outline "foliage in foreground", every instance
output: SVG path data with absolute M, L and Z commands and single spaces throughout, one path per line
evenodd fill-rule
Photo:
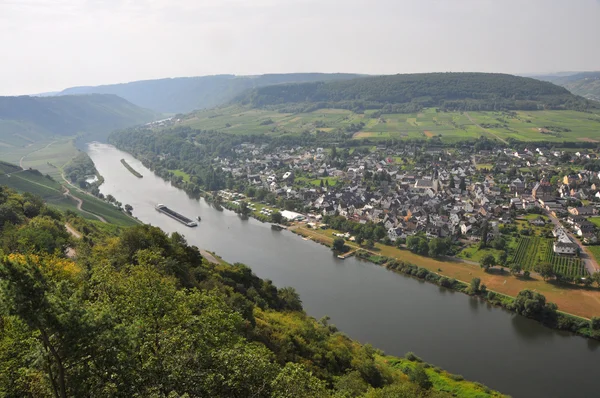
M 391 365 L 382 354 L 368 345 L 362 346 L 340 333 L 324 319 L 318 322 L 304 314 L 298 294 L 291 288 L 277 289 L 270 281 L 258 279 L 245 265 L 210 264 L 178 234 L 167 235 L 158 228 L 145 225 L 117 231 L 73 216 L 50 211 L 41 203 L 3 188 L 0 197 L 3 254 L 0 263 L 0 397 L 45 396 L 136 397 L 249 397 L 396 397 L 450 397 L 433 383 L 428 383 L 424 372 L 407 374 Z M 66 220 L 84 235 L 75 242 L 63 227 Z M 464 386 L 482 396 L 497 395 L 473 383 L 463 382 Z M 64 256 L 66 246 L 75 246 L 76 261 Z M 7 202 L 12 212 L 6 211 Z

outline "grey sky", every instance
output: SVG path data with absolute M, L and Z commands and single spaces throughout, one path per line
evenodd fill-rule
M 382 74 L 439 71 L 476 71 L 518 73 L 600 69 L 600 0 L 0 0 L 0 96 L 57 90 L 76 85 L 93 85 L 165 77 L 206 75 L 223 73 L 250 74 L 285 72 L 350 72 Z

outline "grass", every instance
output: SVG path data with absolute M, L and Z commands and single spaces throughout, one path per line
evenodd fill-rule
M 71 194 L 83 201 L 82 209 L 89 212 L 99 215 L 105 219 L 108 223 L 124 226 L 128 226 L 139 225 L 138 221 L 132 218 L 114 206 L 93 196 L 79 192 L 74 189 L 71 189 Z
M 61 210 L 70 210 L 75 212 L 87 219 L 96 220 L 94 216 L 78 210 L 76 201 L 64 195 L 64 188 L 60 183 L 53 179 L 30 170 L 21 170 L 17 167 L 0 164 L 0 185 L 5 185 L 19 192 L 29 192 L 38 195 L 43 198 L 46 203 Z M 70 188 L 71 194 L 83 200 L 83 204 L 82 209 L 100 216 L 109 222 L 121 226 L 129 226 L 137 224 L 137 221 L 128 216 L 113 206 L 103 201 L 92 196 L 77 192 L 74 188 Z
M 49 174 L 58 181 L 61 177 L 61 169 L 75 157 L 80 151 L 74 146 L 73 137 L 57 137 L 28 144 L 24 146 L 12 148 L 8 147 L 0 147 L 0 158 L 5 161 L 18 165 L 22 159 L 23 168 L 30 168 L 38 170 L 44 174 Z
M 199 129 L 214 130 L 236 134 L 267 134 L 272 135 L 297 134 L 306 131 L 314 133 L 318 130 L 328 132 L 354 124 L 363 123 L 364 128 L 352 136 L 356 139 L 400 139 L 407 138 L 428 139 L 439 137 L 446 142 L 453 142 L 464 139 L 473 139 L 481 136 L 496 137 L 503 139 L 513 138 L 524 141 L 551 141 L 555 142 L 600 140 L 600 120 L 587 113 L 572 111 L 533 111 L 509 113 L 499 112 L 468 112 L 473 121 L 461 112 L 438 112 L 434 109 L 425 109 L 417 114 L 385 114 L 378 118 L 371 117 L 372 111 L 358 114 L 348 110 L 332 109 L 322 109 L 311 112 L 299 113 L 281 113 L 273 110 L 251 109 L 238 106 L 230 106 L 214 109 L 198 111 L 187 116 L 181 123 Z M 480 167 L 491 166 L 483 163 Z M 482 125 L 483 130 L 475 124 Z
M 534 275 L 529 279 L 512 276 L 507 273 L 499 274 L 496 269 L 492 272 L 484 272 L 479 266 L 448 259 L 435 259 L 417 255 L 407 250 L 402 249 L 377 243 L 374 250 L 377 254 L 405 261 L 438 273 L 444 276 L 468 283 L 476 276 L 491 290 L 513 297 L 523 290 L 528 289 L 534 290 L 546 296 L 548 301 L 556 303 L 561 311 L 587 318 L 600 315 L 600 289 L 566 285 L 560 285 L 544 282 L 541 277 Z M 333 230 L 319 230 L 309 229 L 301 226 L 293 229 L 298 233 L 329 246 L 333 241 Z M 345 243 L 353 249 L 359 248 L 357 244 L 350 242 Z
M 299 186 L 303 186 L 301 185 L 308 184 L 316 187 L 320 187 L 321 181 L 323 181 L 323 184 L 329 183 L 329 186 L 335 186 L 338 182 L 337 178 L 335 177 L 324 177 L 315 179 L 311 179 L 306 177 L 296 177 L 294 180 L 294 185 Z
M 189 182 L 190 180 L 190 175 L 187 173 L 181 170 L 175 169 L 177 170 L 168 170 L 171 172 L 176 176 L 177 176 L 181 177 L 184 182 Z
M 600 217 L 591 217 L 587 220 L 589 221 L 595 225 L 596 227 L 600 228 Z
M 443 391 L 457 397 L 473 398 L 496 397 L 501 397 L 503 395 L 486 387 L 479 383 L 464 380 L 462 376 L 451 374 L 441 369 L 429 366 L 425 370 L 429 379 L 433 384 L 432 389 L 438 391 Z M 390 357 L 384 357 L 384 361 L 393 368 L 399 370 L 403 373 L 409 374 L 412 369 L 416 366 L 418 362 L 402 358 Z
M 595 245 L 593 246 L 587 246 L 586 249 L 592 254 L 596 261 L 600 263 L 600 246 Z

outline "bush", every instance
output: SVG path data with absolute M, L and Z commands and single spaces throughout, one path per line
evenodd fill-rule
M 408 352 L 407 354 L 406 352 L 405 358 L 410 361 L 415 362 L 423 362 L 421 358 L 417 356 L 412 352 Z

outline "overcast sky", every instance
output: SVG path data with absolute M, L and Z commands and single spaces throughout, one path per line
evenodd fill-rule
M 95 85 L 164 77 L 193 76 L 227 73 L 251 74 L 294 72 L 351 72 L 379 74 L 443 71 L 474 71 L 524 73 L 584 70 L 600 70 L 600 0 L 0 0 L 0 96 L 52 91 L 78 85 Z

